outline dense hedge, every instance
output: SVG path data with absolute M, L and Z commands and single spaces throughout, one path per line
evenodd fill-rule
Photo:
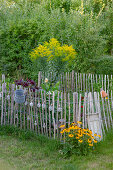
M 106 54 L 111 54 L 112 46 L 111 42 L 112 40 L 112 29 L 109 27 L 112 26 L 112 12 L 111 8 L 103 13 L 100 17 L 93 16 L 89 13 L 85 13 L 82 15 L 77 11 L 72 10 L 66 11 L 61 12 L 61 6 L 57 8 L 50 9 L 48 5 L 40 5 L 40 3 L 36 4 L 29 5 L 29 2 L 28 5 L 23 7 L 19 6 L 15 8 L 1 8 L 0 13 L 0 24 L 1 22 L 0 29 L 0 72 L 7 74 L 8 72 L 12 76 L 19 74 L 19 73 L 27 75 L 32 77 L 36 76 L 36 75 L 39 70 L 37 66 L 33 64 L 29 57 L 29 54 L 32 50 L 34 48 L 40 44 L 43 44 L 44 41 L 48 41 L 52 38 L 56 38 L 62 45 L 64 44 L 73 45 L 73 46 L 77 53 L 76 62 L 73 64 L 76 71 L 85 72 L 96 72 L 96 68 L 99 68 L 100 72 L 105 73 L 109 71 L 113 73 L 111 69 L 109 70 L 110 65 L 108 61 L 106 72 L 104 68 L 103 70 L 105 64 L 100 66 L 100 58 Z M 96 64 L 92 61 L 96 61 Z

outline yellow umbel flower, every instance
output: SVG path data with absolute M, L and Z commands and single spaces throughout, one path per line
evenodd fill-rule
M 67 135 L 72 138 L 73 137 L 75 136 L 72 134 Z
M 81 140 L 77 140 L 81 143 L 84 141 L 80 139 Z

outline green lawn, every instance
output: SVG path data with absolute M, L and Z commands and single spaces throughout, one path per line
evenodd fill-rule
M 25 133 L 18 130 L 14 131 L 14 129 L 8 129 L 8 127 L 4 128 L 5 127 L 0 127 L 0 170 L 11 170 L 15 169 L 24 170 L 37 170 L 35 169 L 42 170 L 52 170 L 56 169 L 67 170 L 84 170 L 88 169 L 90 170 L 113 169 L 113 132 L 109 133 L 105 141 L 102 142 L 98 144 L 96 153 L 91 154 L 87 156 L 78 156 L 74 155 L 69 158 L 64 158 L 59 154 L 60 146 L 58 142 L 53 140 L 49 140 L 45 137 L 41 136 L 36 136 L 31 133 Z

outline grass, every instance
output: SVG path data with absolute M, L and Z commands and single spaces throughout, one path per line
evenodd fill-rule
M 13 127 L 6 127 L 2 126 L 1 128 L 0 126 L 0 170 L 11 170 L 15 169 L 20 170 L 37 170 L 35 169 L 41 170 L 45 169 L 46 170 L 78 170 L 87 170 L 85 169 L 91 170 L 95 170 L 108 169 L 112 170 L 113 168 L 113 133 L 112 131 L 108 133 L 104 141 L 98 143 L 95 153 L 92 153 L 87 156 L 78 156 L 74 155 L 68 158 L 63 158 L 59 153 L 59 149 L 60 151 L 61 147 L 60 143 L 56 140 L 51 140 L 46 137 L 42 136 L 36 136 L 34 133 L 26 131 L 26 132 L 23 131 Z

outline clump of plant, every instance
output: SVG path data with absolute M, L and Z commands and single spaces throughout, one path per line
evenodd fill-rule
M 38 90 L 42 87 L 37 87 L 36 84 L 36 82 L 32 80 L 28 79 L 26 80 L 28 81 L 25 81 L 22 79 L 18 80 L 16 80 L 15 83 L 18 87 L 20 85 L 27 88 L 30 88 L 31 90 L 31 91 L 35 92 L 35 90 Z
M 55 83 L 51 83 L 48 79 L 49 78 L 45 78 L 44 84 L 43 82 L 41 85 L 42 89 L 46 91 L 47 95 L 48 93 L 52 93 L 54 90 L 55 93 L 58 92 L 58 91 L 60 87 L 60 81 L 59 81 Z
M 69 156 L 73 154 L 82 155 L 86 155 L 90 152 L 94 150 L 95 146 L 97 143 L 99 138 L 101 138 L 101 136 L 96 134 L 95 133 L 93 137 L 92 135 L 92 131 L 87 128 L 88 129 L 84 129 L 79 126 L 83 123 L 78 121 L 77 120 L 77 125 L 76 123 L 72 123 L 69 128 L 65 128 L 65 125 L 61 125 L 60 128 L 62 128 L 60 133 L 61 133 L 64 138 L 64 143 L 63 148 L 61 152 L 63 154 L 66 156 Z

